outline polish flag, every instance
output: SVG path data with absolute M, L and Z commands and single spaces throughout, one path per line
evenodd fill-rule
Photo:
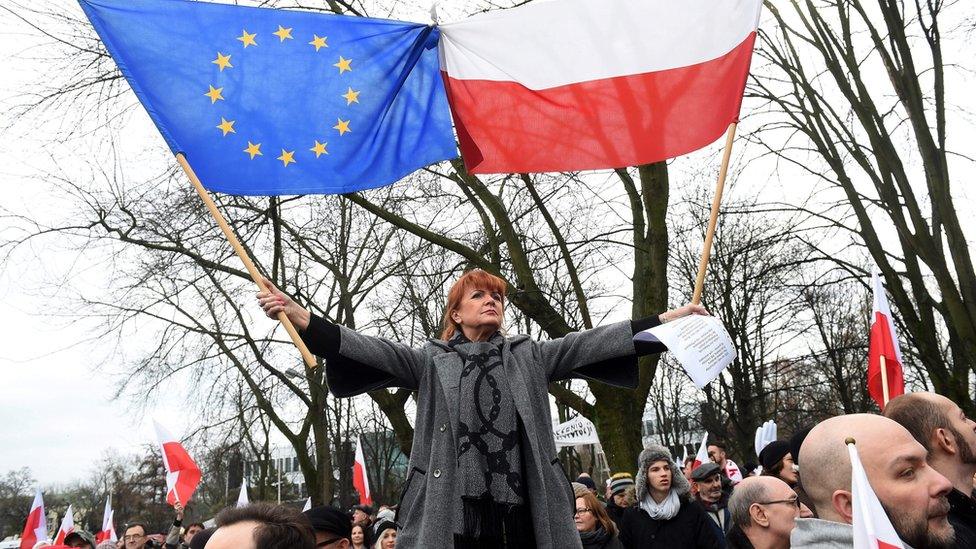
M 694 151 L 716 140 L 738 119 L 762 4 L 762 0 L 600 0 L 556 0 L 548 2 L 534 2 L 512 9 L 487 12 L 462 21 L 440 25 L 439 53 L 445 85 L 466 167 L 471 173 L 549 172 L 622 167 L 659 161 Z
M 904 549 L 903 545 L 867 478 L 854 443 L 848 442 L 848 447 L 852 468 L 851 485 L 853 514 L 852 521 L 854 549 Z
M 34 545 L 41 541 L 47 541 L 48 537 L 45 511 L 41 491 L 37 488 L 31 507 L 21 538 L 20 545 L 20 549 L 33 549 Z
M 201 478 L 201 471 L 179 441 L 162 426 L 158 422 L 153 421 L 161 449 L 163 461 L 167 472 L 166 478 L 167 486 L 167 501 L 171 506 L 178 502 L 185 507 L 189 501 Z
M 702 464 L 708 462 L 709 458 L 707 450 L 707 439 L 708 435 L 705 433 L 692 466 L 692 471 L 693 471 Z
M 100 543 L 104 541 L 117 541 L 117 534 L 114 528 L 114 512 L 111 506 L 111 495 L 107 496 L 103 512 L 103 519 L 101 529 L 96 536 L 96 543 Z
M 240 490 L 238 499 L 235 507 L 243 507 L 249 505 L 249 500 L 247 490 L 247 480 L 245 476 L 242 480 L 242 484 Z
M 869 394 L 882 411 L 887 403 L 882 385 L 881 357 L 884 356 L 888 387 L 887 401 L 904 393 L 904 380 L 902 368 L 902 358 L 894 325 L 884 288 L 876 271 L 873 275 L 873 287 L 874 291 L 873 314 L 870 336 L 867 377 Z
M 371 505 L 372 501 L 369 487 L 363 450 L 360 438 L 357 435 L 356 448 L 353 469 L 353 485 L 360 495 L 360 504 L 367 505 Z
M 312 501 L 310 497 L 308 497 L 303 507 L 302 512 L 309 511 L 312 507 Z
M 63 518 L 55 539 L 54 541 L 54 545 L 63 545 L 66 536 L 75 530 L 72 506 L 70 504 Z

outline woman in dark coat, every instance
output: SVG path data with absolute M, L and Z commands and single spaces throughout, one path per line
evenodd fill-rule
M 324 359 L 329 390 L 340 398 L 388 387 L 403 387 L 417 391 L 417 414 L 408 474 L 396 520 L 402 527 L 396 543 L 399 548 L 498 548 L 533 547 L 558 549 L 580 547 L 580 540 L 573 523 L 572 490 L 556 456 L 548 394 L 549 383 L 575 377 L 584 377 L 634 389 L 638 383 L 637 355 L 664 351 L 662 345 L 635 348 L 634 333 L 682 315 L 707 313 L 699 306 L 687 306 L 645 319 L 617 323 L 570 334 L 556 340 L 536 342 L 525 336 L 504 336 L 502 330 L 506 285 L 503 280 L 479 269 L 464 274 L 449 291 L 441 338 L 416 349 L 381 338 L 366 336 L 316 317 L 269 284 L 271 291 L 257 294 L 262 308 L 272 319 L 282 310 L 301 333 L 310 350 Z
M 672 459 L 669 451 L 661 445 L 652 444 L 643 450 L 639 456 L 636 482 L 638 505 L 625 509 L 620 525 L 620 539 L 626 549 L 692 549 L 718 549 L 724 545 L 717 538 L 703 510 L 689 499 L 690 485 Z
M 619 540 L 617 527 L 611 519 L 603 505 L 592 492 L 586 491 L 576 497 L 574 520 L 579 534 L 583 549 L 623 549 L 623 546 Z

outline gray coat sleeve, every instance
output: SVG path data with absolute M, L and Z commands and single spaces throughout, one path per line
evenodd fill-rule
M 582 377 L 624 387 L 636 388 L 638 375 L 637 357 L 633 341 L 633 333 L 630 321 L 624 321 L 583 331 L 571 333 L 562 338 L 536 343 L 540 358 L 546 370 L 549 381 L 557 381 L 575 377 Z
M 367 336 L 345 327 L 340 326 L 340 345 L 337 353 L 326 359 L 326 380 L 333 394 L 340 397 L 352 396 L 385 387 L 403 387 L 413 390 L 418 388 L 426 358 L 426 352 L 379 337 Z

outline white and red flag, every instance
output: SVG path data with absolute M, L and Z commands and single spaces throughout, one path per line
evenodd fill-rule
M 158 422 L 153 421 L 161 449 L 163 462 L 167 472 L 166 478 L 167 486 L 167 501 L 171 506 L 178 502 L 185 507 L 189 501 L 201 478 L 201 471 L 180 442 L 162 426 Z
M 718 139 L 738 118 L 762 5 L 762 0 L 683 0 L 675 3 L 662 0 L 556 0 L 548 2 L 534 2 L 512 9 L 483 13 L 462 21 L 440 25 L 439 51 L 442 71 L 465 165 L 471 173 L 549 172 L 622 167 L 659 161 L 694 151 Z
M 892 316 L 881 280 L 876 271 L 873 275 L 873 289 L 874 293 L 872 323 L 870 333 L 867 379 L 869 394 L 882 411 L 889 400 L 904 393 L 904 380 L 902 366 L 902 358 Z M 887 385 L 887 391 L 885 391 L 882 373 L 882 356 L 884 362 Z
M 111 505 L 111 495 L 108 495 L 106 501 L 103 512 L 103 517 L 101 529 L 96 535 L 96 543 L 100 543 L 104 541 L 117 541 L 117 534 L 114 528 L 114 512 Z
M 903 545 L 867 478 L 854 443 L 847 443 L 852 467 L 851 484 L 853 514 L 852 521 L 854 549 L 904 549 Z
M 359 494 L 360 498 L 360 504 L 367 505 L 371 505 L 372 501 L 368 481 L 364 456 L 363 449 L 360 437 L 357 436 L 356 447 L 353 469 L 353 485 Z
M 708 462 L 709 458 L 707 450 L 707 439 L 708 437 L 707 432 L 704 435 L 692 466 L 692 471 L 693 471 L 702 464 Z
M 74 531 L 75 527 L 74 522 L 72 505 L 71 507 L 70 503 L 60 525 L 54 541 L 54 545 L 63 545 L 66 536 Z
M 37 488 L 31 507 L 21 538 L 20 545 L 20 549 L 33 549 L 34 545 L 41 541 L 47 541 L 48 537 L 45 511 L 41 491 Z

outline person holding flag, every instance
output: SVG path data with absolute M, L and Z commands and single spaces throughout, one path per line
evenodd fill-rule
M 802 444 L 802 483 L 817 510 L 818 518 L 798 518 L 790 539 L 792 549 L 821 549 L 825 547 L 857 547 L 861 549 L 889 549 L 896 544 L 855 546 L 855 539 L 865 539 L 865 523 L 856 519 L 866 517 L 864 509 L 854 510 L 863 503 L 868 484 L 881 504 L 868 510 L 877 533 L 877 526 L 888 520 L 900 541 L 914 548 L 947 549 L 954 547 L 954 531 L 947 519 L 949 508 L 947 498 L 952 486 L 948 480 L 928 464 L 926 451 L 905 428 L 888 418 L 871 414 L 851 414 L 827 419 L 812 429 Z M 857 476 L 847 442 L 849 438 L 855 440 L 857 453 L 863 457 L 864 483 L 854 487 Z
M 501 331 L 508 283 L 494 275 L 478 269 L 465 273 L 449 290 L 440 340 L 430 340 L 423 349 L 415 349 L 381 338 L 367 336 L 312 315 L 265 280 L 271 291 L 258 293 L 258 302 L 271 319 L 284 312 L 301 333 L 310 350 L 324 359 L 329 390 L 340 398 L 394 385 L 418 390 L 417 418 L 408 474 L 397 518 L 403 527 L 396 543 L 406 547 L 512 547 L 569 548 L 581 546 L 572 518 L 565 510 L 575 501 L 556 454 L 549 404 L 548 383 L 581 375 L 620 386 L 637 386 L 637 355 L 665 350 L 659 344 L 635 349 L 633 334 L 656 324 L 690 314 L 707 314 L 703 307 L 690 305 L 641 320 L 622 322 L 570 334 L 559 340 L 536 342 L 525 336 L 504 337 Z

